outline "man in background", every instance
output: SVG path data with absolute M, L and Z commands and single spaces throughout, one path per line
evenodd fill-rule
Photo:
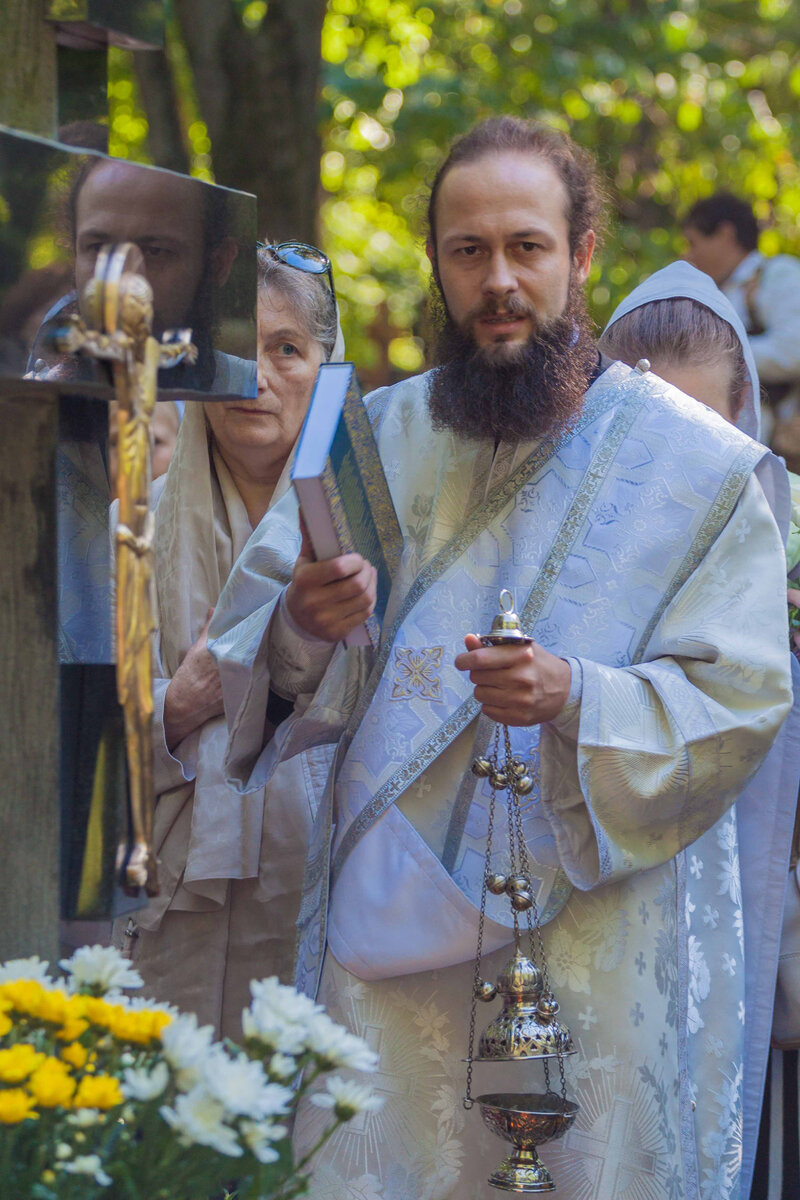
M 694 266 L 708 274 L 731 300 L 747 331 L 761 382 L 769 402 L 765 415 L 765 437 L 782 453 L 790 452 L 800 463 L 800 260 L 788 255 L 766 257 L 758 251 L 758 225 L 750 204 L 731 194 L 721 191 L 694 204 L 684 219 L 683 229 L 688 245 L 687 258 Z

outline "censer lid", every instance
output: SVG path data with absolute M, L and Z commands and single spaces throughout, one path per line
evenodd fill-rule
M 569 1030 L 554 1019 L 545 1022 L 538 1017 L 535 1010 L 521 1011 L 505 1010 L 486 1028 L 479 1040 L 478 1052 L 473 1061 L 512 1061 L 558 1057 L 574 1054 L 575 1050 Z
M 541 975 L 534 962 L 523 954 L 517 945 L 513 957 L 500 972 L 497 981 L 497 993 L 503 998 L 503 1008 L 481 1035 L 475 1061 L 547 1058 L 573 1053 L 574 1048 L 569 1030 L 555 1019 L 559 1007 L 550 996 L 542 996 L 543 989 Z
M 499 598 L 500 610 L 493 619 L 491 629 L 488 634 L 481 635 L 480 640 L 485 645 L 499 645 L 512 643 L 523 644 L 528 644 L 533 640 L 524 634 L 518 614 L 514 611 L 512 593 L 507 589 L 502 589 Z
M 532 959 L 524 955 L 518 946 L 513 958 L 506 963 L 497 978 L 497 991 L 501 996 L 536 1004 L 542 994 L 542 979 L 540 971 Z

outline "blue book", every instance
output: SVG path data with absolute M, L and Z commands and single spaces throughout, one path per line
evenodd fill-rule
M 323 560 L 356 551 L 377 569 L 377 601 L 374 613 L 344 639 L 347 646 L 370 645 L 377 648 L 391 588 L 403 549 L 403 539 L 354 367 L 351 363 L 327 363 L 319 367 L 318 377 L 300 435 L 291 475 L 316 558 Z

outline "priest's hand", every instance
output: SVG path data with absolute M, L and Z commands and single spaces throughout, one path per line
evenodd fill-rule
M 306 529 L 302 525 L 303 537 L 300 553 L 296 561 L 291 582 L 286 591 L 285 602 L 289 615 L 297 626 L 311 636 L 330 643 L 338 642 L 365 620 L 374 610 L 376 601 L 377 573 L 374 567 L 359 554 L 352 553 L 319 562 L 315 560 Z
M 455 658 L 455 668 L 469 673 L 474 689 L 474 698 L 481 704 L 483 714 L 494 721 L 511 726 L 530 726 L 550 720 L 560 713 L 568 697 L 571 684 L 571 668 L 566 661 L 553 655 L 535 643 L 522 646 L 500 646 L 484 647 L 477 636 L 469 633 L 465 638 L 466 651 Z
M 170 751 L 189 734 L 212 718 L 222 715 L 224 711 L 221 681 L 217 664 L 207 647 L 208 628 L 214 611 L 212 607 L 208 612 L 206 621 L 196 642 L 191 646 L 167 687 L 164 702 L 164 731 L 166 744 Z

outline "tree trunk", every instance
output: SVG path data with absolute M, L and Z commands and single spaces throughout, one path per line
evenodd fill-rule
M 3 65 L 0 74 L 0 123 L 21 130 L 47 137 L 55 137 L 57 116 L 56 47 L 54 27 L 43 20 L 43 0 L 3 0 L 0 24 L 0 59 Z
M 173 78 L 167 58 L 162 50 L 154 51 L 134 51 L 132 58 L 142 103 L 147 116 L 149 125 L 148 148 L 153 161 L 158 166 L 189 175 L 189 161 L 181 130 L 178 114 L 178 100 Z
M 317 235 L 320 141 L 318 131 L 318 95 L 321 71 L 320 40 L 326 0 L 271 0 L 260 28 L 254 32 L 243 27 L 233 0 L 175 0 L 175 9 L 193 71 L 200 112 L 209 130 L 214 174 L 219 184 L 254 193 L 258 199 L 258 229 L 260 237 L 314 241 Z

